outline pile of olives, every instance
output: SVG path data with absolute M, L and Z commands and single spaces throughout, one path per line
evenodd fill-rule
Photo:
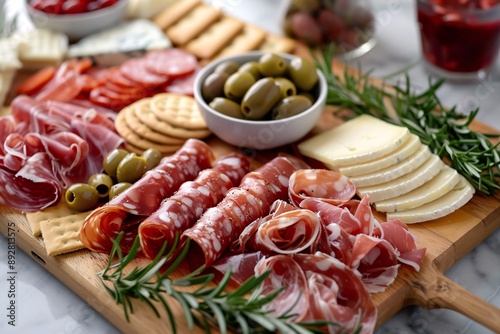
M 68 188 L 65 194 L 65 201 L 69 208 L 82 212 L 91 210 L 97 207 L 99 203 L 111 200 L 129 187 L 143 176 L 145 172 L 153 168 L 158 165 L 162 158 L 162 154 L 156 149 L 149 149 L 144 151 L 141 156 L 118 147 L 107 154 L 103 161 L 103 172 L 91 175 L 86 183 L 75 183 Z
M 202 84 L 202 95 L 205 100 L 214 110 L 231 117 L 250 120 L 275 120 L 294 116 L 306 110 L 314 104 L 316 98 L 312 92 L 319 80 L 315 67 L 313 63 L 300 57 L 296 57 L 288 63 L 283 57 L 275 53 L 264 53 L 255 61 L 250 61 L 243 64 L 239 64 L 230 60 L 220 63 Z

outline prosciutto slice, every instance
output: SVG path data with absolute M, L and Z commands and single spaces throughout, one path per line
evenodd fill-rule
M 144 174 L 142 178 L 125 191 L 103 206 L 95 210 L 85 219 L 80 232 L 80 239 L 85 246 L 93 251 L 109 253 L 113 244 L 111 240 L 116 238 L 120 231 L 125 231 L 125 236 L 121 245 L 124 251 L 128 251 L 132 242 L 137 235 L 138 224 L 147 217 L 157 210 L 164 199 L 173 195 L 184 182 L 193 180 L 197 177 L 200 171 L 211 167 L 215 159 L 213 153 L 207 144 L 200 140 L 190 138 L 175 154 L 162 159 L 159 165 Z
M 299 167 L 300 163 L 283 157 L 277 157 L 255 170 L 247 174 L 242 180 L 239 187 L 232 188 L 218 205 L 207 210 L 194 225 L 182 234 L 181 241 L 191 239 L 196 247 L 191 246 L 190 250 L 192 259 L 205 259 L 200 263 L 195 265 L 204 264 L 208 267 L 218 259 L 222 254 L 240 235 L 245 228 L 256 219 L 268 214 L 272 204 L 277 200 L 287 200 L 289 178 Z
M 324 320 L 335 323 L 324 328 L 324 333 L 349 333 L 355 330 L 359 321 L 361 328 L 360 333 L 368 334 L 374 331 L 377 318 L 377 310 L 368 292 L 356 271 L 331 256 L 318 252 L 314 254 L 295 254 L 290 256 L 278 255 L 263 259 L 256 266 L 256 274 L 261 274 L 269 270 L 270 274 L 263 283 L 262 295 L 267 295 L 281 288 L 285 289 L 265 307 L 277 315 L 294 314 L 291 320 L 297 322 Z
M 147 257 L 154 258 L 158 253 L 165 242 L 169 245 L 174 244 L 175 238 L 197 221 L 207 209 L 214 206 L 222 200 L 230 188 L 238 185 L 245 174 L 249 172 L 250 160 L 244 156 L 236 154 L 229 154 L 219 159 L 212 168 L 201 171 L 197 178 L 193 181 L 184 183 L 174 195 L 164 200 L 159 208 L 154 212 L 139 225 L 139 233 L 142 249 Z

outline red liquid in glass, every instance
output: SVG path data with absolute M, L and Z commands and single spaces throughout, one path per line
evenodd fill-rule
M 424 57 L 433 65 L 446 71 L 463 73 L 476 71 L 487 68 L 493 63 L 497 55 L 500 42 L 500 11 L 496 8 L 498 18 L 484 22 L 480 22 L 477 17 L 472 16 L 465 18 L 463 13 L 464 5 L 458 5 L 458 0 L 432 0 L 433 4 L 442 5 L 435 7 L 433 12 L 418 8 L 418 19 L 420 24 L 421 40 Z M 468 7 L 487 10 L 483 5 L 494 6 L 500 1 L 476 1 L 467 2 Z

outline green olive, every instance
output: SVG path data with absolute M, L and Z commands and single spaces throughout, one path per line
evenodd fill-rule
M 293 116 L 298 114 L 306 110 L 312 106 L 311 101 L 307 97 L 300 95 L 293 95 L 295 96 L 290 96 L 283 99 L 273 110 L 273 119 L 281 119 Z
M 226 97 L 232 100 L 239 101 L 244 96 L 247 91 L 255 82 L 255 78 L 248 72 L 237 72 L 229 76 L 225 83 L 224 88 L 224 93 Z
M 129 153 L 123 159 L 118 166 L 116 173 L 118 182 L 127 182 L 134 183 L 142 177 L 146 170 L 146 160 L 143 156 L 138 156 L 134 153 Z
M 254 76 L 255 80 L 257 80 L 261 78 L 261 74 L 259 68 L 258 62 L 254 61 L 250 61 L 241 65 L 238 71 L 239 72 L 243 72 L 245 71 L 250 73 Z
M 236 118 L 240 118 L 240 119 L 244 118 L 244 116 L 241 111 L 240 105 L 237 103 L 229 99 L 221 97 L 215 97 L 209 105 L 215 110 L 225 115 Z
M 151 148 L 149 148 L 142 153 L 142 158 L 143 156 L 146 160 L 146 171 L 150 170 L 157 166 L 160 162 L 162 158 L 163 157 L 161 152 L 157 149 Z
M 233 61 L 226 61 L 221 63 L 215 67 L 214 72 L 221 73 L 219 72 L 223 72 L 229 75 L 233 74 L 234 73 L 239 69 L 240 65 L 237 63 Z
M 112 177 L 116 177 L 116 171 L 117 167 L 122 159 L 129 153 L 127 150 L 117 148 L 108 153 L 104 159 L 103 164 L 103 168 L 105 173 L 106 173 Z
M 110 188 L 109 195 L 109 200 L 111 200 L 118 195 L 130 187 L 132 184 L 128 182 L 121 182 L 115 184 Z
M 256 120 L 262 119 L 273 107 L 281 98 L 281 92 L 279 87 L 275 84 L 274 79 L 270 77 L 266 77 L 259 80 L 248 90 L 243 99 L 241 105 L 241 111 L 246 118 Z
M 90 185 L 96 189 L 98 193 L 100 198 L 108 197 L 109 190 L 113 184 L 113 180 L 108 174 L 102 173 L 97 173 L 99 174 L 94 174 L 90 176 L 87 182 Z
M 273 77 L 282 76 L 285 72 L 287 68 L 287 64 L 284 58 L 274 53 L 264 53 L 259 59 L 258 64 L 260 73 L 264 76 L 268 76 Z
M 276 79 L 275 77 L 275 82 L 278 86 L 280 89 L 281 93 L 281 97 L 284 98 L 290 96 L 296 95 L 297 91 L 295 85 L 291 81 L 286 78 L 282 77 L 277 77 Z
M 306 91 L 310 90 L 315 86 L 318 81 L 318 76 L 315 65 L 309 61 L 302 58 L 298 57 L 293 59 L 290 63 L 288 67 L 288 72 L 289 76 L 294 83 L 298 89 Z
M 202 85 L 202 94 L 206 102 L 207 101 L 211 101 L 216 97 L 224 95 L 224 85 L 230 74 L 223 72 L 213 72 L 206 78 Z
M 78 211 L 82 212 L 91 210 L 96 208 L 97 204 L 99 200 L 99 195 L 97 190 L 92 186 L 88 184 L 84 183 L 77 183 L 70 186 L 67 190 L 65 194 L 65 201 L 69 208 Z

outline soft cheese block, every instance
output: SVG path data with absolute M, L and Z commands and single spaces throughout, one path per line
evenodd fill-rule
M 361 115 L 327 131 L 311 138 L 299 144 L 297 149 L 304 155 L 315 159 L 327 164 L 333 165 L 339 167 L 365 162 L 380 158 L 395 151 L 404 144 L 410 135 L 409 130 L 405 127 L 397 126 L 383 121 L 368 115 Z
M 380 158 L 363 163 L 359 163 L 352 165 L 341 167 L 325 164 L 331 169 L 339 172 L 348 177 L 353 177 L 376 172 L 394 165 L 404 160 L 417 151 L 422 145 L 418 136 L 411 134 L 401 147 L 389 154 Z
M 435 200 L 418 207 L 404 211 L 402 211 L 387 213 L 387 219 L 392 219 L 397 218 L 407 224 L 423 222 L 443 217 L 455 211 L 464 205 L 473 197 L 475 190 L 463 176 L 460 176 L 460 182 L 449 192 Z
M 22 63 L 24 68 L 40 68 L 53 65 L 58 65 L 64 60 L 68 47 L 68 37 L 63 34 L 44 29 L 34 29 L 19 38 L 23 40 L 19 47 L 19 58 Z

